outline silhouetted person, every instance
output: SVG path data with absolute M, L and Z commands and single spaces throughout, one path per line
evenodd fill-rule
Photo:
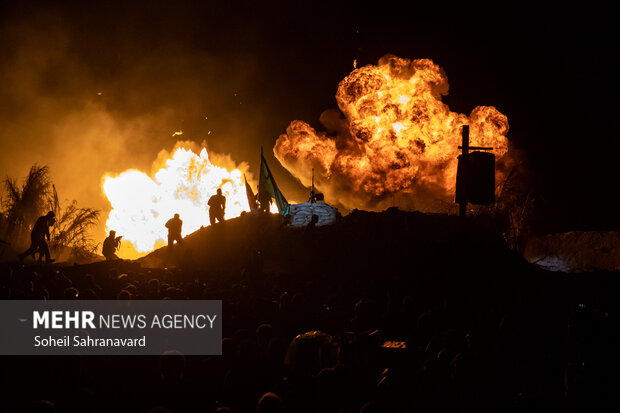
M 178 213 L 173 216 L 174 217 L 167 221 L 165 225 L 168 230 L 168 247 L 172 248 L 175 241 L 179 244 L 183 243 L 181 234 L 182 230 L 182 221 Z
M 319 220 L 318 215 L 313 214 L 310 221 L 307 225 L 304 231 L 304 243 L 306 247 L 310 248 L 314 247 L 315 241 L 316 226 Z
M 37 251 L 45 255 L 46 262 L 50 263 L 55 261 L 50 255 L 49 248 L 46 241 L 50 239 L 49 227 L 55 223 L 55 215 L 53 211 L 50 211 L 44 216 L 38 218 L 31 232 L 31 244 L 28 250 L 19 255 L 19 260 L 22 261 L 27 255 L 33 255 Z
M 222 195 L 222 191 L 219 187 L 216 194 L 210 197 L 208 202 L 209 208 L 209 216 L 211 225 L 215 225 L 216 220 L 220 222 L 224 222 L 225 209 L 226 205 L 226 198 Z
M 257 195 L 257 199 L 259 206 L 259 211 L 264 212 L 269 212 L 270 208 L 271 200 L 272 202 L 271 194 L 267 191 L 261 188 L 260 187 Z
M 102 253 L 107 260 L 116 260 L 120 258 L 114 253 L 119 249 L 122 237 L 122 236 L 116 237 L 116 232 L 110 229 L 109 236 L 104 240 L 102 248 Z

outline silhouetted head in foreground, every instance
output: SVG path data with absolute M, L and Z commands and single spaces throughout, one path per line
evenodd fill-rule
M 160 372 L 161 378 L 165 381 L 178 381 L 182 379 L 184 374 L 185 366 L 185 356 L 180 352 L 176 350 L 168 350 L 163 353 L 160 357 Z
M 222 191 L 221 188 L 218 188 L 217 191 L 217 195 L 222 195 Z
M 174 218 L 178 218 L 176 219 L 180 218 L 180 216 L 177 212 L 174 216 Z
M 57 411 L 55 406 L 54 403 L 48 400 L 39 400 L 34 402 L 30 405 L 30 409 L 29 411 L 37 413 L 54 413 Z
M 263 395 L 259 400 L 257 404 L 257 413 L 275 413 L 284 411 L 282 399 L 276 394 L 272 392 L 268 392 Z
M 109 232 L 109 236 L 112 238 L 114 238 L 116 234 L 117 233 L 113 230 L 110 230 Z

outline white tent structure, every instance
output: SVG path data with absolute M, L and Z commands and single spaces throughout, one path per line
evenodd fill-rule
M 305 227 L 310 223 L 313 215 L 318 216 L 317 226 L 333 225 L 340 216 L 337 209 L 323 202 L 323 194 L 315 193 L 314 180 L 314 168 L 313 171 L 312 188 L 308 202 L 297 204 L 289 204 L 279 189 L 263 155 L 262 146 L 261 148 L 261 165 L 258 192 L 256 197 L 245 179 L 246 192 L 251 212 L 258 213 L 259 209 L 257 202 L 268 202 L 260 200 L 260 194 L 267 195 L 270 204 L 272 198 L 276 203 L 280 214 L 288 218 L 289 225 L 295 227 Z
M 311 221 L 313 215 L 317 215 L 318 219 L 317 226 L 333 225 L 340 216 L 337 209 L 329 205 L 324 202 L 324 194 L 315 192 L 314 179 L 314 167 L 312 170 L 312 186 L 310 194 L 309 201 L 305 203 L 294 204 L 289 206 L 290 225 L 294 227 L 300 227 L 307 226 Z
M 289 209 L 290 221 L 290 225 L 294 227 L 302 227 L 307 225 L 311 221 L 312 215 L 317 215 L 319 218 L 316 226 L 332 225 L 337 221 L 339 214 L 337 209 L 323 202 L 305 202 L 307 203 L 291 204 Z

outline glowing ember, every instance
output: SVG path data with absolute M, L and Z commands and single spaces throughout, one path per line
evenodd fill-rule
M 443 70 L 429 59 L 408 60 L 387 54 L 375 66 L 369 65 L 356 69 L 339 84 L 336 99 L 345 119 L 333 111 L 325 111 L 320 119 L 329 133 L 318 132 L 303 121 L 293 121 L 285 134 L 280 136 L 274 149 L 277 159 L 306 186 L 310 186 L 313 167 L 316 173 L 315 184 L 329 197 L 350 208 L 379 208 L 381 200 L 392 195 L 406 193 L 418 199 L 429 196 L 447 201 L 453 197 L 462 125 L 470 124 L 470 145 L 475 146 L 492 146 L 498 159 L 507 152 L 508 118 L 493 107 L 483 106 L 476 107 L 469 116 L 452 112 L 440 97 L 448 93 L 448 80 Z
M 115 177 L 108 176 L 104 177 L 103 190 L 112 206 L 106 225 L 106 231 L 112 229 L 124 237 L 120 257 L 136 257 L 135 250 L 140 253 L 145 253 L 166 244 L 167 234 L 165 224 L 175 213 L 179 213 L 183 222 L 183 237 L 204 226 L 209 226 L 207 201 L 220 187 L 226 199 L 226 219 L 239 216 L 242 211 L 249 211 L 242 171 L 238 169 L 229 170 L 215 165 L 210 162 L 207 150 L 203 148 L 199 155 L 189 150 L 179 148 L 165 161 L 165 165 L 155 173 L 153 178 L 138 170 L 128 170 Z

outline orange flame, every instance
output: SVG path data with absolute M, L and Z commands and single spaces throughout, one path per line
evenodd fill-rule
M 220 187 L 226 199 L 226 219 L 239 216 L 243 210 L 249 211 L 242 171 L 236 168 L 231 170 L 214 165 L 210 160 L 206 148 L 202 149 L 199 155 L 188 149 L 178 148 L 152 178 L 138 170 L 128 170 L 115 177 L 104 176 L 103 190 L 112 206 L 106 225 L 106 232 L 112 229 L 124 237 L 119 256 L 126 258 L 135 258 L 167 243 L 167 230 L 164 224 L 178 212 L 183 222 L 183 237 L 209 224 L 207 201 Z
M 278 160 L 306 186 L 310 185 L 313 167 L 316 173 L 315 183 L 327 196 L 349 208 L 373 208 L 373 204 L 391 194 L 407 193 L 413 196 L 433 196 L 447 201 L 453 196 L 462 125 L 470 124 L 470 141 L 472 146 L 492 146 L 498 159 L 507 152 L 508 118 L 492 106 L 477 106 L 469 116 L 452 112 L 440 99 L 449 92 L 448 80 L 442 68 L 429 59 L 411 60 L 388 55 L 380 59 L 377 66 L 369 65 L 354 70 L 339 85 L 336 96 L 338 105 L 344 117 L 334 111 L 325 111 L 320 120 L 330 133 L 318 132 L 305 122 L 297 120 L 291 123 L 286 133 L 279 137 L 274 148 L 274 153 Z

